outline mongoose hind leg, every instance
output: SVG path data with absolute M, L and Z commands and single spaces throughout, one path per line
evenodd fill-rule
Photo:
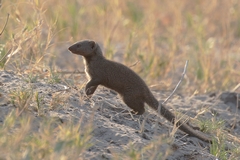
M 133 109 L 133 113 L 137 114 L 138 115 L 142 115 L 145 111 L 144 107 L 144 103 L 140 98 L 136 98 L 131 96 L 125 96 L 124 95 L 123 100 L 127 105 L 129 107 L 132 109 Z

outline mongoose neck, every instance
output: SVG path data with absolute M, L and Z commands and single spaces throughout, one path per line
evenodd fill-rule
M 94 48 L 95 55 L 101 56 L 104 57 L 101 49 L 98 43 L 94 44 L 97 46 Z
M 84 56 L 84 58 L 87 64 L 91 63 L 93 61 L 98 61 L 102 59 L 105 59 L 105 57 L 104 57 L 101 49 L 99 45 L 97 43 L 94 45 L 96 45 L 92 53 L 93 54 L 87 55 L 89 56 Z

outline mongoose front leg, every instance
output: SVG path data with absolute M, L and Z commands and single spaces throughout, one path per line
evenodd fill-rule
M 90 87 L 85 89 L 85 92 L 88 97 L 89 97 L 94 93 L 98 86 L 90 86 Z
M 87 84 L 85 90 L 86 95 L 89 96 L 93 94 L 97 88 L 99 84 L 99 82 L 98 81 L 90 80 Z

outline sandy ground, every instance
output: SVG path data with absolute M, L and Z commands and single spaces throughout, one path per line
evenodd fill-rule
M 84 159 L 90 159 L 94 160 L 101 159 L 111 159 L 113 155 L 120 153 L 124 153 L 132 147 L 136 149 L 140 149 L 152 142 L 160 140 L 162 141 L 157 151 L 164 155 L 169 147 L 173 152 L 166 158 L 169 160 L 193 160 L 191 159 L 202 160 L 200 159 L 209 160 L 218 159 L 209 153 L 209 144 L 193 137 L 187 136 L 184 132 L 178 131 L 174 134 L 173 140 L 170 144 L 166 139 L 173 129 L 173 125 L 161 117 L 157 118 L 156 113 L 150 109 L 142 116 L 132 115 L 127 112 L 129 109 L 119 98 L 116 93 L 100 86 L 91 99 L 87 99 L 84 94 L 83 90 L 78 87 L 71 87 L 64 84 L 49 84 L 45 79 L 39 79 L 33 83 L 28 83 L 25 76 L 16 75 L 12 72 L 0 71 L 0 125 L 4 122 L 4 118 L 11 110 L 16 108 L 9 102 L 8 95 L 9 92 L 23 88 L 28 89 L 32 88 L 34 93 L 38 92 L 39 96 L 43 97 L 43 108 L 41 113 L 49 117 L 58 117 L 62 122 L 70 120 L 77 122 L 84 116 L 83 122 L 87 123 L 93 117 L 94 129 L 91 141 L 95 144 L 84 153 Z M 189 97 L 184 97 L 180 95 L 176 95 L 169 101 L 167 105 L 171 111 L 178 111 L 192 118 L 197 117 L 197 119 L 212 119 L 214 116 L 225 121 L 226 132 L 229 132 L 236 137 L 240 137 L 240 112 L 239 114 L 240 103 L 239 98 L 237 104 L 237 93 L 225 92 L 218 95 L 213 94 Z M 153 92 L 157 99 L 162 100 L 167 97 L 167 93 Z M 33 109 L 36 105 L 34 101 L 29 107 L 33 115 L 37 118 L 37 112 Z M 62 100 L 56 105 L 51 104 L 53 99 L 60 96 Z M 226 142 L 231 146 L 232 142 Z M 149 152 L 151 156 L 151 151 L 147 151 Z M 148 159 L 146 156 L 144 159 Z

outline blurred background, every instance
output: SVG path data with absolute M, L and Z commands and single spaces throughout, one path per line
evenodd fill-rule
M 12 70 L 19 74 L 38 75 L 40 77 L 47 76 L 52 76 L 47 71 L 61 75 L 60 78 L 67 79 L 71 78 L 68 74 L 64 74 L 60 72 L 69 72 L 84 71 L 82 57 L 71 54 L 67 49 L 72 44 L 77 41 L 85 39 L 90 39 L 96 41 L 102 48 L 106 57 L 129 66 L 141 76 L 152 89 L 161 90 L 172 90 L 175 86 L 181 77 L 186 60 L 189 60 L 186 76 L 180 87 L 180 91 L 188 94 L 207 93 L 216 92 L 226 90 L 233 90 L 240 82 L 240 0 L 176 0 L 172 1 L 166 0 L 153 0 L 149 1 L 141 0 L 90 0 L 86 1 L 82 0 L 50 0 L 46 1 L 34 0 L 2 0 L 0 11 L 0 31 L 3 29 L 6 22 L 8 13 L 10 14 L 7 25 L 0 37 L 0 68 L 7 70 Z M 81 74 L 80 78 L 85 76 Z

